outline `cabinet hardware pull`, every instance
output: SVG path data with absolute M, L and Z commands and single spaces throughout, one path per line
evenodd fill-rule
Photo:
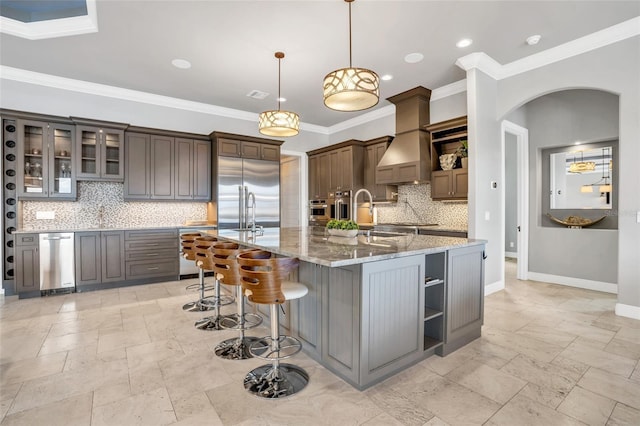
M 158 256 L 158 253 L 148 253 L 150 254 L 145 254 L 148 256 Z
M 160 268 L 158 267 L 151 267 L 147 268 L 147 270 L 157 270 Z

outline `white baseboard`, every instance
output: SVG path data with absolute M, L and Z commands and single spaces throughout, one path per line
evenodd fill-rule
M 627 305 L 619 303 L 616 303 L 615 310 L 615 315 L 622 316 L 638 320 L 640 320 L 640 307 L 631 305 Z
M 485 297 L 496 292 L 503 290 L 505 287 L 505 285 L 503 281 L 498 281 L 491 284 L 485 286 Z
M 618 288 L 617 284 L 597 281 L 587 280 L 578 278 L 539 273 L 528 271 L 528 279 L 531 280 L 564 285 L 591 290 L 617 294 L 618 292 Z
M 4 296 L 5 292 L 4 288 L 0 288 L 0 296 Z
M 517 252 L 505 252 L 505 257 L 512 258 L 517 258 L 518 256 Z

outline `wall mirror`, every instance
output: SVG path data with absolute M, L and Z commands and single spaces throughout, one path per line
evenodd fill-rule
M 570 151 L 551 153 L 549 167 L 550 203 L 549 208 L 554 209 L 612 209 L 613 203 L 613 169 L 613 146 L 603 146 L 595 148 L 582 148 L 575 146 Z

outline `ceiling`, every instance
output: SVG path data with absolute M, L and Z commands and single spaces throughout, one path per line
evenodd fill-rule
M 283 51 L 287 55 L 282 61 L 282 96 L 288 99 L 280 108 L 298 112 L 302 122 L 322 126 L 331 126 L 366 112 L 336 112 L 324 107 L 322 96 L 322 80 L 329 71 L 349 65 L 348 6 L 343 0 L 297 1 L 277 1 L 97 0 L 98 32 L 39 40 L 30 40 L 2 33 L 0 37 L 0 65 L 256 113 L 275 108 L 278 89 L 278 65 L 273 53 Z M 373 69 L 380 75 L 391 74 L 394 79 L 380 82 L 381 101 L 374 109 L 389 105 L 385 98 L 420 85 L 434 90 L 465 78 L 465 72 L 455 65 L 455 60 L 472 52 L 484 52 L 503 65 L 614 25 L 640 15 L 640 1 L 392 1 L 358 0 L 352 3 L 353 66 Z M 170 63 L 175 58 L 187 59 L 193 66 L 189 69 L 178 69 Z M 246 97 L 251 90 L 267 91 L 271 95 L 261 101 Z M 412 64 L 403 61 L 406 54 L 421 52 L 425 60 Z M 530 47 L 524 42 L 527 37 L 535 34 L 543 36 L 539 44 Z M 466 37 L 473 39 L 473 45 L 458 49 L 455 42 Z

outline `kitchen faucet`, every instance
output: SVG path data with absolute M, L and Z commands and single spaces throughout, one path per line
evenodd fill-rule
M 360 188 L 353 196 L 352 209 L 352 213 L 353 221 L 357 223 L 357 198 L 360 193 L 363 192 L 368 196 L 370 206 L 369 207 L 369 212 L 371 216 L 373 213 L 373 203 L 372 194 L 367 189 L 363 188 Z
M 250 227 L 252 232 L 256 232 L 256 202 L 255 195 L 253 192 L 249 192 L 247 198 L 247 210 L 249 209 L 248 205 L 250 199 L 251 201 L 252 219 L 251 223 L 246 226 Z

